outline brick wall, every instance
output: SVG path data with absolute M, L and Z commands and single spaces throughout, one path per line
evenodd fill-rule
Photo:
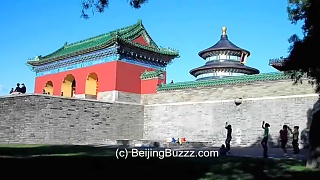
M 143 106 L 138 105 L 115 103 L 114 104 L 89 100 L 67 98 L 42 95 L 16 95 L 18 96 L 0 97 L 0 143 L 13 143 L 54 144 L 95 143 L 102 143 L 108 140 L 123 139 L 141 139 L 143 134 Z
M 276 144 L 279 137 L 279 131 L 284 123 L 289 124 L 291 128 L 295 125 L 300 126 L 302 132 L 307 127 L 307 113 L 308 109 L 312 108 L 318 97 L 317 95 L 302 95 L 300 96 L 288 96 L 251 99 L 244 99 L 241 105 L 236 106 L 234 100 L 218 101 L 214 102 L 190 103 L 175 103 L 169 104 L 147 105 L 145 107 L 144 139 L 158 139 L 163 140 L 170 137 L 185 137 L 190 141 L 213 141 L 215 145 L 220 145 L 225 142 L 226 132 L 224 128 L 225 122 L 229 122 L 233 127 L 233 136 L 232 145 L 249 146 L 259 143 L 263 132 L 261 125 L 263 120 L 271 124 L 270 135 L 271 133 L 271 141 Z M 237 143 L 237 139 L 242 141 Z
M 307 122 L 307 112 L 317 100 L 318 96 L 314 94 L 311 86 L 307 84 L 293 86 L 291 81 L 279 81 L 259 82 L 252 84 L 227 85 L 218 87 L 199 88 L 171 91 L 163 91 L 153 95 L 141 95 L 145 106 L 137 104 L 139 100 L 138 96 L 131 97 L 124 93 L 119 95 L 117 99 L 128 103 L 112 103 L 81 99 L 67 98 L 44 95 L 23 95 L 0 97 L 0 143 L 68 144 L 81 143 L 102 143 L 108 140 L 123 139 L 143 139 L 164 140 L 169 137 L 185 137 L 191 141 L 212 141 L 218 146 L 225 140 L 225 132 L 224 125 L 227 120 L 233 125 L 233 145 L 249 146 L 258 142 L 262 134 L 261 122 L 265 121 L 271 124 L 271 137 L 274 143 L 277 143 L 278 133 L 283 124 L 287 122 L 290 126 L 299 125 L 303 132 Z M 234 98 L 243 98 L 243 103 L 237 107 L 234 102 Z

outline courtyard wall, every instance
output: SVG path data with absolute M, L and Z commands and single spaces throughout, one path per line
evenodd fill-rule
M 215 145 L 219 146 L 224 143 L 226 132 L 224 128 L 225 122 L 229 122 L 233 127 L 233 137 L 232 142 L 233 146 L 250 146 L 259 144 L 263 131 L 261 127 L 262 120 L 271 124 L 270 134 L 270 140 L 273 145 L 278 145 L 279 131 L 284 123 L 292 127 L 296 125 L 300 126 L 301 142 L 307 143 L 308 119 L 310 122 L 310 111 L 318 99 L 318 95 L 314 94 L 313 87 L 306 83 L 297 85 L 293 85 L 291 80 L 280 80 L 220 85 L 208 87 L 195 87 L 180 89 L 160 91 L 156 94 L 143 95 L 134 101 L 128 100 L 129 94 L 122 98 L 116 98 L 114 102 L 90 100 L 37 94 L 0 97 L 0 144 L 8 143 L 57 144 L 85 144 L 104 143 L 119 139 L 145 139 L 163 141 L 170 137 L 186 137 L 188 141 L 198 141 L 211 142 Z M 235 104 L 235 99 L 242 98 L 240 106 Z
M 178 88 L 171 90 L 160 91 L 156 94 L 148 95 L 143 95 L 142 101 L 145 103 L 144 121 L 144 139 L 165 139 L 169 137 L 186 137 L 188 141 L 199 141 L 212 142 L 216 145 L 221 145 L 224 141 L 226 136 L 225 123 L 228 122 L 233 126 L 233 137 L 232 141 L 233 145 L 242 146 L 250 146 L 259 144 L 263 133 L 261 126 L 263 120 L 271 124 L 270 135 L 271 144 L 276 145 L 279 143 L 279 132 L 283 124 L 287 124 L 291 127 L 298 125 L 303 134 L 301 138 L 306 143 L 308 129 L 307 124 L 307 113 L 318 99 L 318 95 L 314 94 L 314 90 L 312 86 L 305 81 L 301 84 L 293 85 L 293 81 L 287 78 L 278 80 L 219 85 L 208 87 L 202 87 Z M 242 104 L 236 105 L 234 100 L 242 98 Z
M 226 137 L 225 123 L 227 122 L 231 124 L 233 128 L 232 146 L 254 146 L 259 144 L 263 134 L 263 130 L 261 127 L 263 120 L 271 125 L 270 132 L 270 143 L 275 146 L 279 146 L 279 131 L 285 123 L 292 128 L 296 125 L 300 126 L 301 138 L 302 144 L 307 144 L 308 120 L 308 110 L 313 108 L 314 103 L 318 100 L 318 95 L 312 94 L 307 95 L 284 96 L 272 97 L 243 99 L 242 104 L 236 106 L 234 100 L 224 100 L 196 102 L 173 103 L 149 105 L 145 105 L 144 139 L 165 139 L 169 137 L 184 137 L 189 141 L 199 142 L 199 141 L 212 143 L 217 146 L 223 145 Z
M 0 97 L 0 144 L 9 143 L 52 144 L 84 144 L 105 143 L 110 140 L 125 139 L 141 139 L 143 134 L 143 106 L 135 104 L 115 103 L 99 102 L 99 101 L 59 97 L 47 95 L 38 95 L 32 94 L 30 95 L 17 95 L 4 97 Z

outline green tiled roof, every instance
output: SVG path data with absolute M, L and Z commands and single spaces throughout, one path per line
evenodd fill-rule
M 159 69 L 158 69 L 154 71 L 149 71 L 147 70 L 143 73 L 142 74 L 140 77 L 142 79 L 149 79 L 153 78 L 158 77 L 161 75 L 163 75 L 163 71 Z
M 117 42 L 121 42 L 143 49 L 167 55 L 179 56 L 179 52 L 168 48 L 159 48 L 157 45 L 148 34 L 143 25 L 141 20 L 137 20 L 139 21 L 135 24 L 119 29 L 100 35 L 70 44 L 66 44 L 54 52 L 45 56 L 38 56 L 34 59 L 28 61 L 28 65 L 29 64 L 35 65 L 41 62 L 50 62 L 80 54 L 100 49 L 111 45 Z M 131 41 L 143 34 L 145 34 L 150 40 L 149 46 L 145 46 Z
M 161 84 L 158 88 L 157 90 L 160 91 L 172 90 L 185 89 L 201 87 L 207 87 L 224 85 L 233 84 L 237 84 L 254 82 L 259 81 L 269 81 L 285 79 L 289 79 L 291 77 L 283 73 L 277 72 L 275 73 L 267 73 L 252 75 L 248 75 L 232 77 L 220 79 L 203 81 L 194 81 L 177 83 L 169 84 Z

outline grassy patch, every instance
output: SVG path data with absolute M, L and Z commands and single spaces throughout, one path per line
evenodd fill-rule
M 82 175 L 90 175 L 90 180 L 94 177 L 100 177 L 103 173 L 107 179 L 127 179 L 131 178 L 148 179 L 199 179 L 203 180 L 220 179 L 285 179 L 320 178 L 320 171 L 313 171 L 305 168 L 305 162 L 301 161 L 286 159 L 269 159 L 242 157 L 197 158 L 163 158 L 165 159 L 153 158 L 149 159 L 143 158 L 137 158 L 117 159 L 115 156 L 115 149 L 107 149 L 102 147 L 86 146 L 45 146 L 23 147 L 6 147 L 2 146 L 0 149 L 0 155 L 8 157 L 0 158 L 1 164 L 5 166 L 0 169 L 5 173 L 12 169 L 19 170 L 19 172 L 26 170 L 37 171 L 50 174 L 50 176 L 72 175 L 73 177 L 80 173 Z M 17 157 L 29 157 L 27 158 L 15 158 Z

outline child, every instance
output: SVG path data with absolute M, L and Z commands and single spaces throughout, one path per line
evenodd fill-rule
M 226 130 L 227 128 L 227 137 L 225 141 L 226 147 L 227 150 L 230 151 L 230 147 L 231 149 L 230 144 L 232 137 L 232 126 L 229 124 L 228 126 L 228 122 L 226 122 L 225 127 Z
M 281 148 L 282 148 L 284 152 L 284 156 L 287 156 L 287 151 L 286 147 L 288 140 L 288 127 L 287 125 L 283 125 L 283 127 L 280 131 L 279 133 L 280 133 Z
M 227 149 L 223 143 L 219 150 L 219 156 L 225 156 L 228 154 L 226 153 L 231 154 Z
M 289 126 L 288 128 L 291 133 L 293 136 L 292 147 L 293 145 L 294 154 L 298 154 L 300 151 L 298 142 L 299 138 L 299 126 L 294 126 L 294 130 L 292 132 L 292 130 Z
M 263 138 L 261 142 L 261 144 L 263 148 L 263 156 L 264 158 L 268 158 L 268 146 L 267 146 L 269 134 L 269 128 L 270 126 L 267 122 L 266 124 L 263 120 L 262 125 L 263 130 L 264 128 L 264 134 Z
M 14 92 L 14 88 L 11 88 L 10 92 L 8 93 L 11 94 Z

